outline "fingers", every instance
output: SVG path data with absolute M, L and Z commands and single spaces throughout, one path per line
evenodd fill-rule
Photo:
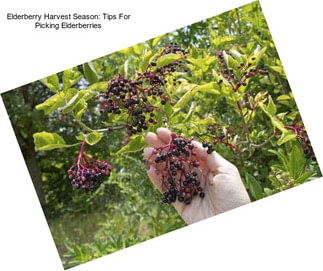
M 208 167 L 210 171 L 215 171 L 222 167 L 227 167 L 230 163 L 226 160 L 220 155 L 215 151 L 214 151 L 210 154 L 208 154 L 205 160 Z
M 160 147 L 168 143 L 170 143 L 169 142 L 171 138 L 171 131 L 165 128 L 158 128 L 157 130 L 157 134 L 150 132 L 147 133 L 145 138 L 147 143 L 151 146 L 155 148 L 158 147 Z
M 170 142 L 171 136 L 171 131 L 169 129 L 165 128 L 158 128 L 157 131 L 158 138 L 166 144 L 168 144 Z
M 162 140 L 160 140 L 156 134 L 151 132 L 148 132 L 146 135 L 145 139 L 148 144 L 152 147 L 157 148 L 163 146 L 164 144 Z

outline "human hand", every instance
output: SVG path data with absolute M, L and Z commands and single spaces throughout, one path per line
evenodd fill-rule
M 237 168 L 214 151 L 210 154 L 207 154 L 206 149 L 203 148 L 201 143 L 194 141 L 197 160 L 200 162 L 201 171 L 198 174 L 198 178 L 205 194 L 205 198 L 195 197 L 189 205 L 186 205 L 182 202 L 177 201 L 173 204 L 178 213 L 182 216 L 186 223 L 190 224 L 232 209 L 251 202 L 250 201 L 248 194 L 241 179 Z M 147 160 L 152 153 L 153 149 L 168 144 L 171 139 L 171 131 L 165 128 L 157 128 L 157 134 L 148 132 L 146 136 L 146 142 L 151 146 L 144 150 L 144 156 Z M 151 166 L 147 173 L 154 186 L 162 193 L 162 190 L 160 176 L 157 175 L 153 166 Z

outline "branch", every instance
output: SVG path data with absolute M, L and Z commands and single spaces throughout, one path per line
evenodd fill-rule
M 276 132 L 275 131 L 272 135 L 263 142 L 259 144 L 250 143 L 252 144 L 250 145 L 256 148 L 260 148 L 267 144 L 268 143 L 276 136 Z

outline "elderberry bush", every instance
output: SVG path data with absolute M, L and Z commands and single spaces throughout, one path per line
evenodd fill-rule
M 195 147 L 191 139 L 187 139 L 172 133 L 170 142 L 160 147 L 154 149 L 151 155 L 147 160 L 147 168 L 154 167 L 157 174 L 159 175 L 161 180 L 163 197 L 162 202 L 170 204 L 177 201 L 182 202 L 187 205 L 191 203 L 195 196 L 199 196 L 200 198 L 204 198 L 205 194 L 201 185 L 200 176 L 202 176 L 202 171 L 200 167 L 200 164 L 196 157 L 196 145 Z M 206 142 L 203 142 L 203 147 L 207 148 L 207 153 L 209 154 L 213 152 L 213 147 Z

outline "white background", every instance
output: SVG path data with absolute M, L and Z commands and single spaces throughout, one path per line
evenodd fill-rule
M 322 270 L 323 224 L 322 214 L 323 198 L 323 187 L 322 178 L 201 222 L 79 266 L 71 270 L 259 270 Z M 0 17 L 0 47 L 0 91 L 3 92 L 46 76 L 156 36 L 220 13 L 249 2 L 240 0 L 158 1 L 138 0 L 92 1 L 19 1 L 7 0 L 1 2 Z M 0 195 L 1 220 L 0 225 L 0 270 L 63 270 L 60 260 L 8 118 L 1 100 L 0 102 L 0 180 L 1 184 Z M 322 70 L 322 11 L 320 0 L 286 1 L 260 0 L 261 4 L 275 43 L 304 121 L 319 162 L 323 165 L 322 122 L 323 107 Z M 49 12 L 54 13 L 96 13 L 100 12 L 115 13 L 123 12 L 131 14 L 132 20 L 124 23 L 120 21 L 104 24 L 102 30 L 76 30 L 72 31 L 34 30 L 32 23 L 5 21 L 6 12 L 31 13 Z

